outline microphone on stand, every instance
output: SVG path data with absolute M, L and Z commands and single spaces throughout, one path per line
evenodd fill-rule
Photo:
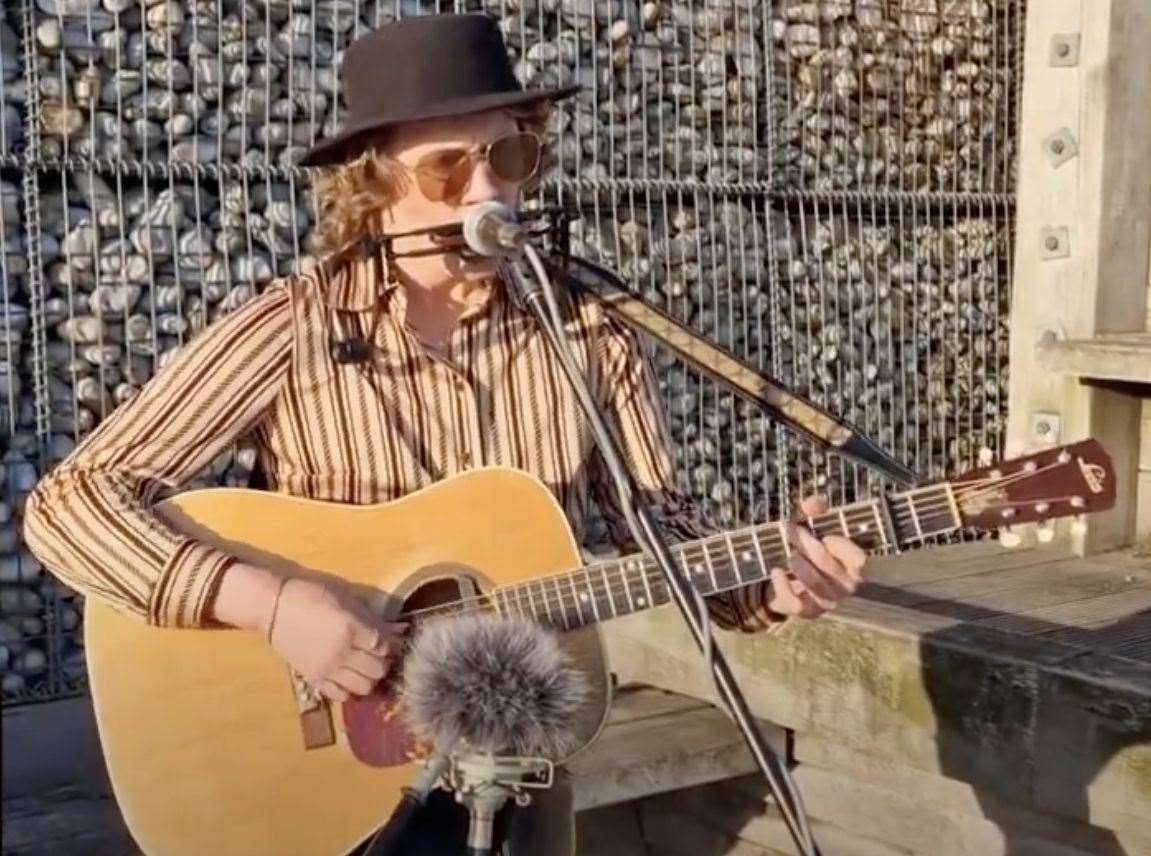
M 465 217 L 463 223 L 463 237 L 468 246 L 474 253 L 483 256 L 512 257 L 521 254 L 531 231 L 518 222 L 515 213 L 505 205 L 497 201 L 490 201 L 473 206 Z
M 469 807 L 468 853 L 472 856 L 490 855 L 495 814 L 509 797 L 522 806 L 530 802 L 530 790 L 551 787 L 554 761 L 576 745 L 575 721 L 590 691 L 586 676 L 570 666 L 554 635 L 527 619 L 508 619 L 485 613 L 430 620 L 419 628 L 404 663 L 401 709 L 414 736 L 438 746 L 449 746 L 446 787 L 456 791 L 456 799 Z

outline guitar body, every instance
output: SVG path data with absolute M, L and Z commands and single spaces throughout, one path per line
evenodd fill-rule
M 317 712 L 329 717 L 335 742 L 307 749 L 295 681 L 284 661 L 256 634 L 231 629 L 183 630 L 150 627 L 91 598 L 86 605 L 85 634 L 92 697 L 108 769 L 121 810 L 137 842 L 149 856 L 217 854 L 322 856 L 347 853 L 385 822 L 417 768 L 403 754 L 385 764 L 364 762 L 353 754 L 340 705 L 323 703 Z M 336 576 L 354 585 L 377 610 L 386 615 L 460 596 L 454 580 L 465 575 L 481 590 L 579 567 L 582 559 L 563 512 L 545 485 L 526 473 L 501 467 L 467 471 L 393 502 L 367 506 L 345 505 L 253 490 L 224 488 L 190 491 L 159 503 L 154 509 L 175 527 L 251 563 L 297 575 Z M 597 628 L 594 624 L 562 635 L 561 642 L 592 683 L 593 697 L 579 726 L 581 748 L 595 739 L 606 717 L 610 688 Z

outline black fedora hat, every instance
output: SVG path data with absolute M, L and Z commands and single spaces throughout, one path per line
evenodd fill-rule
M 342 161 L 348 145 L 367 133 L 399 122 L 465 114 L 570 96 L 579 90 L 579 86 L 525 91 L 514 75 L 503 39 L 494 19 L 482 14 L 439 14 L 406 18 L 373 30 L 354 40 L 345 51 L 341 71 L 347 114 L 340 132 L 310 148 L 298 162 L 302 166 L 324 166 Z

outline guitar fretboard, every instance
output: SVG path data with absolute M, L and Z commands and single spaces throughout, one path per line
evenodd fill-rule
M 557 630 L 569 630 L 668 603 L 671 597 L 661 571 L 648 556 L 641 553 L 591 564 L 575 570 L 494 589 L 487 596 L 497 610 L 505 616 L 526 616 Z M 892 552 L 918 540 L 960 528 L 961 518 L 950 485 L 945 483 L 883 498 L 853 503 L 801 521 L 820 539 L 834 533 L 849 538 L 869 552 Z M 786 566 L 792 550 L 784 523 L 768 523 L 716 534 L 670 547 L 672 555 L 703 597 L 768 579 L 773 566 Z

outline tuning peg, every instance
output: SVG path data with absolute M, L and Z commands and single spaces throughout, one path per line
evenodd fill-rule
M 1037 524 L 1036 529 L 1036 536 L 1038 541 L 1045 544 L 1053 541 L 1055 534 L 1054 524 L 1050 519 Z
M 1014 548 L 1019 546 L 1022 540 L 1021 535 L 1011 527 L 1001 527 L 999 530 L 999 541 L 1002 546 L 1008 548 Z
M 1086 516 L 1081 514 L 1075 516 L 1070 525 L 1070 529 L 1072 534 L 1078 537 L 1081 537 L 1087 533 L 1087 525 Z

